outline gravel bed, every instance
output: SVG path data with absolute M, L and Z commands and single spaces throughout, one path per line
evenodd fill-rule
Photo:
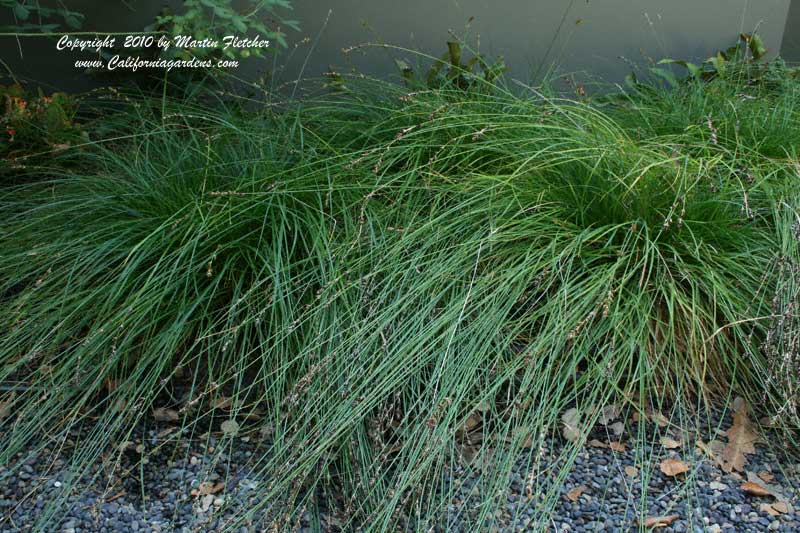
M 566 478 L 557 483 L 552 474 L 565 460 L 565 440 L 555 439 L 536 454 L 531 453 L 515 462 L 512 470 L 504 507 L 494 510 L 494 515 L 501 525 L 496 530 L 513 532 L 546 529 L 550 531 L 598 531 L 603 532 L 636 531 L 650 519 L 670 517 L 655 530 L 662 532 L 729 532 L 800 531 L 800 515 L 795 513 L 800 493 L 800 462 L 788 456 L 775 435 L 766 434 L 769 441 L 756 444 L 756 454 L 748 454 L 744 470 L 727 472 L 696 441 L 707 444 L 716 439 L 724 439 L 724 429 L 732 425 L 731 417 L 707 419 L 702 425 L 706 431 L 679 432 L 653 423 L 648 424 L 631 422 L 616 434 L 607 427 L 598 426 L 586 438 L 587 445 L 579 451 Z M 439 531 L 470 531 L 459 525 L 460 517 L 477 506 L 482 489 L 480 474 L 466 475 L 463 469 L 456 468 L 450 478 L 449 493 L 454 494 L 453 502 L 448 509 L 451 517 Z M 551 520 L 544 524 L 535 522 L 536 510 L 542 507 L 545 496 L 551 490 L 555 494 L 556 506 Z M 679 460 L 690 469 L 685 473 L 673 476 L 660 471 L 661 462 L 666 459 Z M 751 494 L 741 487 L 750 480 L 776 493 L 765 496 Z M 642 436 L 644 431 L 646 445 L 633 450 L 627 442 L 630 435 Z
M 549 531 L 636 531 L 647 517 L 671 517 L 659 532 L 727 532 L 800 531 L 800 517 L 793 512 L 800 492 L 800 464 L 778 454 L 779 446 L 757 445 L 755 454 L 747 456 L 746 471 L 726 473 L 694 444 L 699 439 L 707 442 L 721 434 L 721 430 L 679 434 L 661 428 L 629 423 L 619 435 L 604 427 L 596 428 L 575 458 L 573 468 L 560 483 L 551 475 L 564 460 L 564 440 L 555 439 L 535 455 L 530 450 L 514 464 L 503 503 L 493 510 L 495 531 L 535 531 L 547 526 Z M 258 460 L 269 452 L 261 439 L 248 437 L 224 438 L 206 434 L 192 439 L 166 426 L 136 431 L 122 452 L 105 454 L 103 458 L 117 457 L 115 473 L 109 476 L 108 461 L 98 461 L 82 480 L 71 479 L 67 473 L 74 442 L 81 436 L 76 430 L 64 441 L 43 449 L 37 454 L 0 467 L 0 533 L 27 531 L 44 522 L 48 508 L 54 515 L 45 530 L 68 533 L 129 531 L 148 532 L 219 531 L 230 517 L 260 501 L 255 474 Z M 451 502 L 447 510 L 448 518 L 435 528 L 440 531 L 471 531 L 461 524 L 481 498 L 481 477 L 470 466 L 452 465 L 445 481 Z M 771 512 L 765 508 L 778 500 L 773 495 L 758 496 L 742 491 L 742 485 L 756 474 L 766 477 L 765 485 L 778 489 L 789 512 Z M 307 513 L 290 528 L 302 531 L 338 531 L 333 518 L 324 512 Z M 659 468 L 660 460 L 677 457 L 691 466 L 687 473 L 668 477 Z M 555 513 L 546 525 L 534 521 L 549 490 L 556 500 Z M 608 442 L 624 442 L 639 430 L 647 432 L 648 445 L 632 450 L 629 445 L 608 449 Z M 268 520 L 255 516 L 238 528 L 242 532 L 265 530 Z M 659 440 L 666 435 L 681 438 L 682 446 L 666 449 Z M 707 426 L 728 428 L 729 420 Z

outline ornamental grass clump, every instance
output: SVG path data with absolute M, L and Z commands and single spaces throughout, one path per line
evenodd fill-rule
M 410 92 L 398 86 L 362 82 L 286 112 L 243 115 L 178 106 L 159 116 L 141 110 L 133 135 L 89 149 L 91 172 L 70 171 L 2 193 L 0 233 L 1 382 L 16 384 L 2 395 L 6 406 L 0 456 L 5 461 L 86 428 L 71 465 L 76 478 L 100 457 L 113 470 L 115 453 L 139 423 L 170 423 L 189 438 L 220 431 L 225 439 L 256 428 L 266 448 L 251 472 L 261 500 L 225 521 L 225 529 L 261 519 L 277 530 L 294 528 L 305 510 L 328 507 L 345 530 L 505 527 L 516 518 L 498 514 L 515 473 L 523 472 L 526 492 L 539 500 L 530 526 L 544 529 L 572 462 L 605 405 L 618 404 L 628 412 L 720 405 L 735 392 L 770 416 L 788 413 L 790 387 L 776 378 L 772 359 L 794 348 L 799 180 L 790 143 L 779 157 L 718 133 L 717 141 L 692 129 L 661 131 L 646 124 L 674 93 L 655 91 L 651 105 L 566 100 L 534 88 L 465 91 L 447 86 Z M 546 451 L 565 437 L 564 456 L 553 459 Z

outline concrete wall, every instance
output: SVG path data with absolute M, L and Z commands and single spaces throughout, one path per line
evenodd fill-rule
M 800 0 L 795 0 L 791 5 L 787 15 L 780 54 L 788 61 L 795 62 L 800 62 Z
M 449 30 L 463 36 L 468 18 L 475 17 L 467 36 L 471 43 L 480 43 L 480 51 L 491 56 L 503 55 L 513 76 L 526 82 L 553 62 L 563 71 L 585 71 L 601 81 L 619 82 L 630 69 L 625 60 L 640 64 L 665 57 L 703 59 L 734 42 L 739 32 L 760 31 L 771 51 L 780 51 L 785 29 L 791 30 L 789 0 L 372 0 L 293 0 L 294 11 L 290 16 L 300 22 L 302 31 L 289 34 L 291 50 L 283 53 L 279 61 L 283 80 L 294 79 L 301 72 L 314 77 L 334 66 L 338 70 L 356 69 L 374 75 L 396 74 L 393 58 L 401 57 L 412 62 L 413 54 L 366 47 L 342 55 L 342 48 L 370 42 L 385 42 L 421 50 L 439 56 L 444 50 Z M 22 60 L 15 40 L 0 37 L 0 56 L 18 75 L 38 79 L 64 89 L 77 90 L 91 86 L 92 82 L 71 67 L 76 56 L 55 52 L 53 42 L 40 39 L 21 40 Z M 108 0 L 64 0 L 70 8 L 88 13 L 85 29 L 96 31 L 131 31 L 140 29 L 153 18 L 163 4 L 180 5 L 180 1 L 146 0 L 123 2 Z M 245 64 L 237 73 L 245 77 L 257 76 L 273 66 L 264 61 Z M 800 33 L 800 0 L 796 1 L 791 13 Z M 795 49 L 788 45 L 783 49 L 790 53 Z
M 403 1 L 335 0 L 326 2 L 295 2 L 297 18 L 303 22 L 303 32 L 313 37 L 319 33 L 319 43 L 309 58 L 306 70 L 311 75 L 320 73 L 329 65 L 352 66 L 378 74 L 390 72 L 394 68 L 385 51 L 353 52 L 343 57 L 339 49 L 351 44 L 378 40 L 424 50 L 438 56 L 444 51 L 449 29 L 462 34 L 467 18 L 476 17 L 469 34 L 480 39 L 480 50 L 490 55 L 503 55 L 512 69 L 512 75 L 525 81 L 554 61 L 565 71 L 586 71 L 606 81 L 620 81 L 631 69 L 621 57 L 637 63 L 665 57 L 705 59 L 718 49 L 733 44 L 739 33 L 759 29 L 771 51 L 779 51 L 790 0 L 571 0 L 409 0 Z M 304 58 L 295 57 L 288 70 L 293 73 Z

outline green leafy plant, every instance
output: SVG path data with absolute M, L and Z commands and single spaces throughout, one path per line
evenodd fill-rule
M 720 50 L 700 65 L 684 59 L 675 59 L 667 58 L 659 60 L 657 65 L 675 65 L 685 68 L 688 72 L 688 78 L 693 80 L 708 81 L 720 75 L 725 75 L 731 67 L 740 70 L 751 66 L 756 67 L 765 58 L 768 52 L 761 37 L 757 34 L 744 34 L 739 35 L 739 42 L 725 50 Z M 679 80 L 671 70 L 656 66 L 649 69 L 651 74 L 667 82 L 670 86 L 675 87 L 679 84 Z M 627 79 L 629 85 L 633 87 L 642 86 L 634 74 L 630 74 Z
M 232 0 L 184 0 L 182 13 L 177 14 L 166 8 L 146 30 L 162 33 L 172 38 L 183 35 L 200 40 L 207 38 L 218 39 L 226 35 L 233 35 L 243 37 L 259 37 L 286 48 L 285 36 L 280 26 L 296 29 L 297 23 L 279 16 L 278 11 L 292 9 L 288 0 L 248 0 L 245 14 L 234 8 Z M 215 57 L 244 58 L 263 55 L 264 48 L 202 48 L 186 49 L 173 46 L 168 50 L 162 52 L 162 56 L 186 59 L 193 57 L 202 58 L 210 56 Z M 269 19 L 269 25 L 264 22 L 265 17 Z
M 409 84 L 415 87 L 440 88 L 450 86 L 464 91 L 477 89 L 481 86 L 490 86 L 508 69 L 502 59 L 489 63 L 483 55 L 477 54 L 465 61 L 461 43 L 450 40 L 447 44 L 447 51 L 429 67 L 423 79 L 418 77 L 409 63 L 398 58 L 395 62 L 404 80 Z
M 665 135 L 692 136 L 710 142 L 705 148 L 717 149 L 725 156 L 742 148 L 773 157 L 794 157 L 800 141 L 800 135 L 795 125 L 798 118 L 798 69 L 788 65 L 779 58 L 766 62 L 764 47 L 756 36 L 741 35 L 739 45 L 718 54 L 714 62 L 709 61 L 702 66 L 686 63 L 689 74 L 680 80 L 663 67 L 651 80 L 640 80 L 633 74 L 628 77 L 628 92 L 609 95 L 603 99 L 618 107 L 615 112 L 618 119 L 636 124 L 637 135 Z M 671 60 L 661 61 L 682 65 L 684 61 Z M 668 83 L 658 83 L 666 79 Z
M 47 96 L 40 90 L 35 96 L 18 85 L 10 86 L 0 86 L 0 97 L 3 106 L 0 118 L 0 155 L 5 165 L 12 165 L 16 160 L 39 154 L 65 150 L 70 144 L 83 139 L 83 133 L 81 127 L 75 123 L 74 119 L 77 108 L 75 99 L 60 91 Z
M 52 19 L 61 18 L 68 29 L 79 29 L 82 25 L 84 17 L 82 13 L 71 10 L 64 6 L 54 8 L 41 6 L 39 0 L 0 0 L 0 9 L 10 12 L 15 22 L 15 26 L 3 27 L 2 30 L 27 33 L 53 32 L 60 29 L 61 25 Z

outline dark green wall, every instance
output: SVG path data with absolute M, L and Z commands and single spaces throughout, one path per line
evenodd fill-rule
M 800 0 L 796 0 L 791 3 L 789 11 L 787 15 L 781 48 L 781 54 L 787 61 L 796 62 L 800 62 Z
M 299 21 L 303 31 L 290 34 L 291 50 L 280 56 L 282 79 L 291 81 L 301 72 L 316 77 L 332 66 L 340 70 L 355 69 L 369 74 L 384 75 L 395 73 L 394 58 L 400 57 L 413 62 L 413 54 L 366 46 L 344 55 L 341 49 L 368 42 L 387 42 L 440 55 L 450 37 L 448 30 L 462 35 L 468 18 L 475 17 L 468 34 L 484 53 L 504 56 L 513 76 L 526 82 L 549 63 L 557 62 L 562 71 L 585 71 L 604 81 L 619 82 L 630 69 L 626 61 L 637 63 L 664 57 L 704 59 L 718 49 L 732 44 L 739 32 L 759 29 L 771 51 L 783 50 L 786 55 L 800 60 L 800 0 L 795 1 L 791 12 L 789 0 L 371 0 L 294 0 L 293 18 Z M 76 55 L 56 52 L 52 40 L 24 39 L 18 44 L 13 38 L 0 38 L 0 56 L 19 76 L 37 79 L 59 88 L 73 90 L 87 89 L 97 83 L 71 67 Z M 163 4 L 181 5 L 179 0 L 130 0 L 125 3 L 115 0 L 64 0 L 69 7 L 87 13 L 86 29 L 96 31 L 134 31 L 150 22 Z M 249 62 L 236 73 L 250 79 L 273 67 L 270 62 Z

